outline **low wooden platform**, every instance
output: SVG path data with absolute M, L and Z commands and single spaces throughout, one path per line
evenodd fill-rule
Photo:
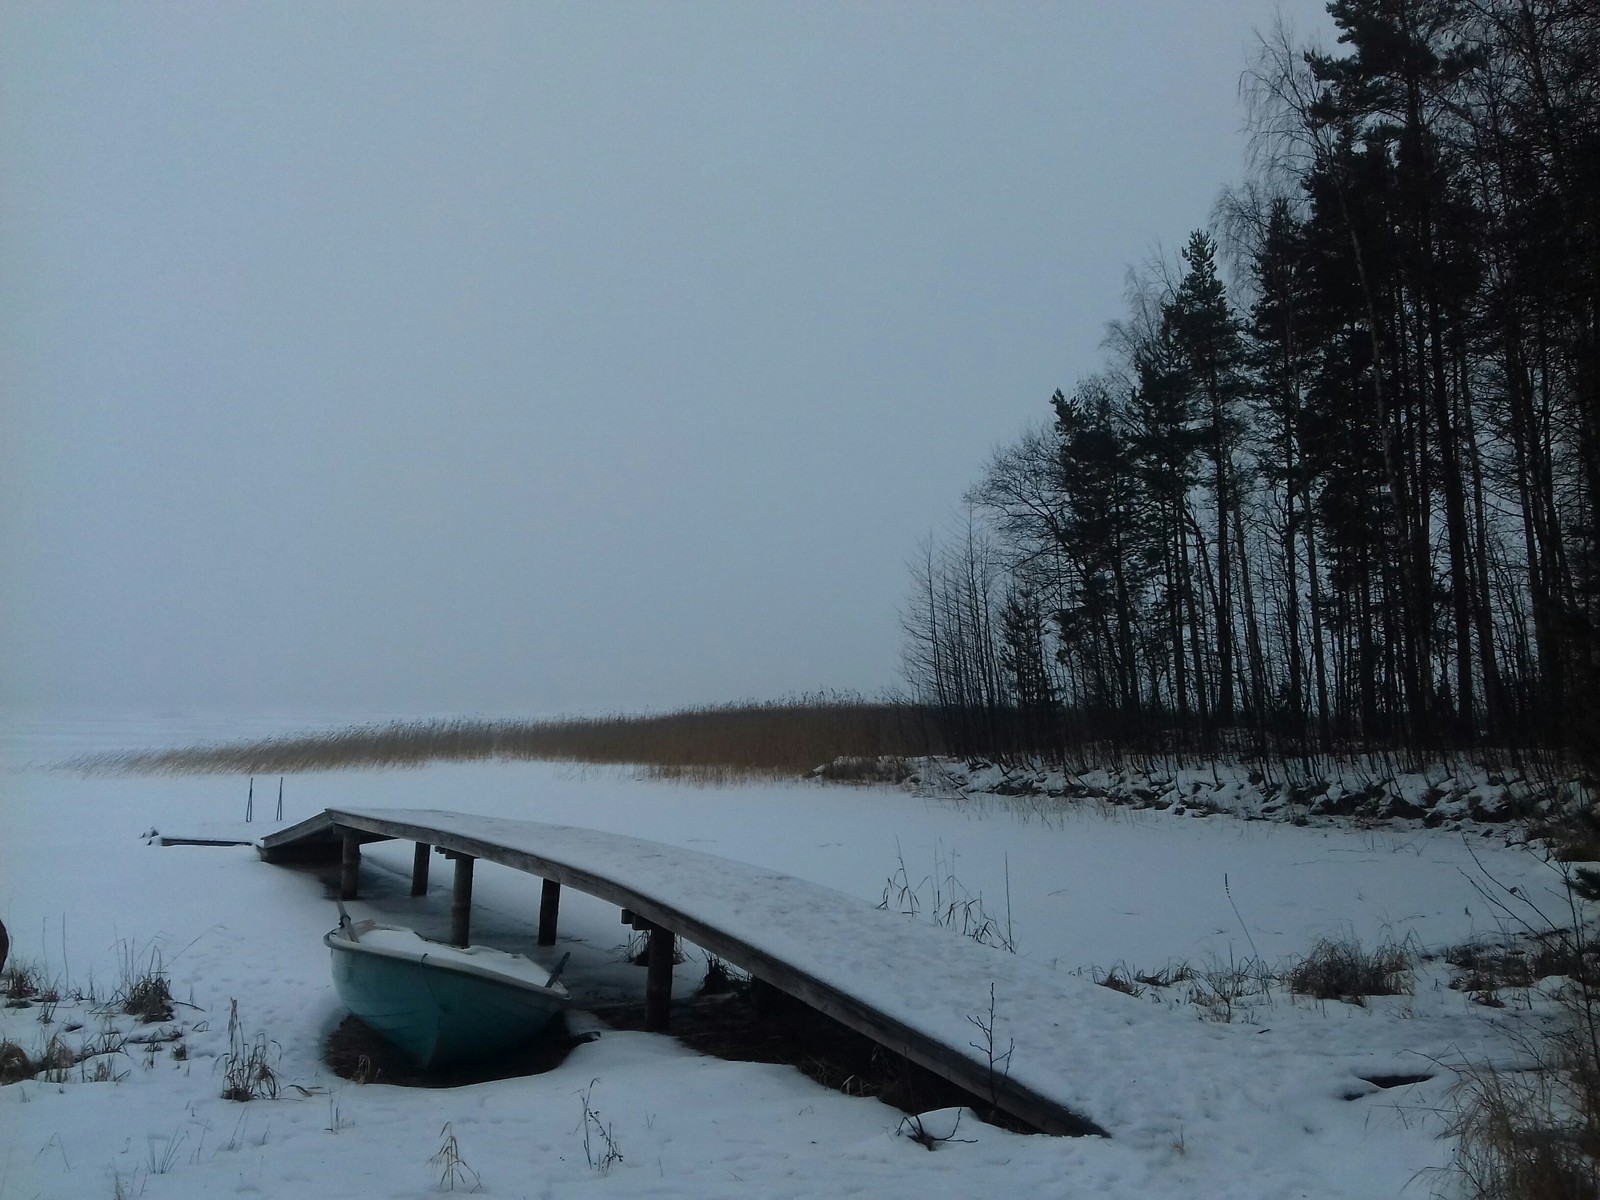
M 1107 1024 L 1119 1025 L 1121 996 L 939 928 L 801 879 L 705 853 L 595 830 L 435 810 L 330 810 L 259 839 L 258 850 L 268 862 L 341 859 L 341 892 L 356 895 L 361 843 L 398 838 L 416 843 L 413 895 L 426 893 L 430 847 L 454 859 L 453 941 L 467 944 L 474 862 L 479 858 L 531 873 L 544 879 L 538 930 L 542 945 L 555 942 L 561 887 L 572 887 L 618 905 L 635 927 L 651 931 L 647 1010 L 652 1028 L 666 1028 L 675 937 L 681 936 L 1048 1133 L 1105 1135 L 1107 1131 L 1069 1097 L 1085 1094 L 1061 1075 L 1072 1049 L 1059 1044 L 1076 1020 L 1085 1021 L 1083 1052 L 1104 1041 Z M 1094 1070 L 1095 1053 L 1086 1053 L 1085 1069 Z
M 235 846 L 256 845 L 262 838 L 285 828 L 283 821 L 264 820 L 260 822 L 214 822 L 172 826 L 153 832 L 152 837 L 162 846 Z
M 162 834 L 157 837 L 158 844 L 165 847 L 176 846 L 224 847 L 231 846 L 254 845 L 257 839 L 247 836 L 221 836 L 217 837 L 182 834 Z

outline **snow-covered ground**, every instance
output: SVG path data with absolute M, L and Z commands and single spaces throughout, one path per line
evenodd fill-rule
M 1541 992 L 1505 993 L 1507 1008 L 1484 1007 L 1452 988 L 1443 962 L 1420 963 L 1413 994 L 1354 1004 L 1308 1001 L 1239 977 L 1231 1004 L 1215 996 L 1246 961 L 1279 966 L 1328 936 L 1435 951 L 1568 911 L 1557 874 L 1534 854 L 1472 831 L 1367 831 L 1116 808 L 945 799 L 897 789 L 798 784 L 699 789 L 635 780 L 621 772 L 513 762 L 288 777 L 283 816 L 295 821 L 328 806 L 444 808 L 626 832 L 787 872 L 874 902 L 908 888 L 992 917 L 1028 960 L 1065 975 L 1191 965 L 1197 977 L 1129 999 L 1127 1062 L 1147 1071 L 1149 1037 L 1171 1046 L 1167 1101 L 1150 1103 L 1148 1081 L 1128 1089 L 1117 1122 L 1139 1136 L 1068 1139 L 1017 1136 L 968 1119 L 932 1152 L 904 1135 L 897 1110 L 822 1088 L 791 1068 L 706 1059 L 665 1036 L 606 1030 L 548 1074 L 440 1091 L 347 1083 L 321 1064 L 322 1042 L 341 1017 L 320 939 L 334 913 L 313 874 L 264 865 L 249 848 L 158 847 L 141 834 L 243 818 L 244 779 L 86 777 L 43 766 L 91 751 L 189 741 L 195 728 L 33 723 L 0 731 L 0 916 L 12 934 L 12 956 L 69 992 L 110 995 L 126 968 L 157 955 L 172 984 L 180 1042 L 137 1043 L 45 1078 L 0 1087 L 0 1198 L 224 1195 L 422 1197 L 451 1184 L 446 1140 L 460 1151 L 455 1185 L 501 1196 L 972 1196 L 1000 1188 L 1046 1197 L 1372 1197 L 1448 1190 L 1451 1063 L 1519 1060 L 1519 1038 L 1554 1017 Z M 610 905 L 569 893 L 561 906 L 567 982 L 599 993 L 643 992 L 643 971 L 620 964 L 626 932 Z M 436 935 L 448 926 L 448 891 L 409 899 L 409 845 L 369 846 L 356 916 L 388 917 Z M 529 952 L 539 881 L 483 863 L 475 881 L 474 940 Z M 142 1032 L 132 1021 L 65 999 L 43 1023 L 44 1006 L 0 1010 L 0 1033 L 37 1057 L 55 1033 L 67 1043 Z M 264 1037 L 281 1093 L 245 1104 L 220 1099 L 233 1001 L 246 1039 Z M 276 779 L 256 781 L 257 828 L 276 805 Z M 1116 1071 L 1097 1050 L 1095 1094 L 1117 1095 Z M 1423 1082 L 1382 1090 L 1361 1075 L 1432 1075 Z M 622 1156 L 608 1165 L 603 1127 Z

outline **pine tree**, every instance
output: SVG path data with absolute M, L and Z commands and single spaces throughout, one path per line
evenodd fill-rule
M 1306 388 L 1315 369 L 1313 335 L 1304 311 L 1308 289 L 1304 278 L 1305 232 L 1286 197 L 1272 199 L 1263 216 L 1250 263 L 1257 297 L 1251 309 L 1250 324 L 1256 380 L 1255 405 L 1259 447 L 1258 469 L 1268 488 L 1281 489 L 1282 516 L 1279 532 L 1282 559 L 1287 677 L 1283 706 L 1291 721 L 1304 723 L 1307 672 L 1304 642 L 1310 641 L 1310 679 L 1315 691 L 1318 744 L 1324 752 L 1331 748 L 1328 679 L 1322 624 L 1321 575 L 1313 510 L 1315 482 L 1304 453 Z M 1302 581 L 1307 591 L 1306 614 L 1302 617 Z
M 1206 665 L 1190 536 L 1195 523 L 1189 497 L 1198 477 L 1196 462 L 1201 441 L 1184 362 L 1168 322 L 1148 334 L 1135 349 L 1136 386 L 1129 407 L 1134 462 L 1148 505 L 1147 544 L 1155 587 L 1153 640 L 1162 646 L 1161 659 L 1180 728 L 1188 730 L 1196 717 L 1202 739 L 1211 735 L 1211 708 L 1208 698 Z
M 1234 456 L 1241 429 L 1237 407 L 1245 391 L 1244 352 L 1239 323 L 1230 306 L 1215 264 L 1216 245 L 1205 231 L 1195 231 L 1182 253 L 1188 269 L 1163 313 L 1198 420 L 1200 446 L 1210 465 L 1209 483 L 1214 513 L 1215 582 L 1214 625 L 1217 654 L 1217 696 L 1215 716 L 1220 724 L 1230 724 L 1237 711 L 1235 687 L 1236 631 L 1235 592 L 1246 551 L 1236 527 L 1241 488 Z
M 1062 502 L 1061 551 L 1075 567 L 1074 582 L 1057 611 L 1057 620 L 1066 653 L 1092 659 L 1097 704 L 1127 713 L 1137 712 L 1140 692 L 1135 630 L 1145 536 L 1143 507 L 1131 448 L 1115 414 L 1109 389 L 1102 380 L 1090 379 L 1079 386 L 1070 400 L 1058 391 L 1052 401 L 1056 416 Z
M 1023 586 L 1014 584 L 1007 589 L 1000 613 L 1001 664 L 1009 680 L 1020 725 L 1019 740 L 1022 749 L 1037 754 L 1055 748 L 1053 736 L 1057 699 L 1046 661 L 1044 616 L 1037 598 Z

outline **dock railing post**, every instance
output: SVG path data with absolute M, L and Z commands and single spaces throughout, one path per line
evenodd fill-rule
M 545 879 L 542 883 L 537 944 L 543 946 L 554 945 L 556 940 L 561 884 L 555 880 Z
M 425 896 L 428 888 L 431 846 L 423 841 L 415 844 L 411 892 L 411 896 L 416 897 Z
M 645 1027 L 648 1032 L 666 1032 L 668 1028 L 676 938 L 671 930 L 652 925 L 649 930 L 648 958 L 645 1002 L 646 1006 Z
M 451 911 L 451 943 L 462 948 L 470 944 L 470 917 L 472 897 L 473 870 L 475 860 L 471 855 L 458 854 L 453 856 L 455 864 L 453 896 Z
M 360 843 L 356 834 L 350 830 L 343 830 L 342 835 L 341 868 L 340 879 L 340 900 L 357 899 L 360 861 Z

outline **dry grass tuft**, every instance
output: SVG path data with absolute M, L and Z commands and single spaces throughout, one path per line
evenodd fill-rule
M 728 995 L 734 992 L 738 987 L 747 985 L 750 978 L 715 955 L 708 955 L 705 975 L 696 994 L 701 997 Z
M 36 970 L 31 966 L 20 963 L 13 963 L 0 977 L 0 994 L 10 1001 L 26 1001 L 37 994 L 39 983 Z
M 276 1099 L 279 1093 L 279 1085 L 271 1063 L 273 1048 L 262 1033 L 258 1033 L 253 1040 L 246 1039 L 238 1012 L 237 999 L 230 999 L 229 1033 L 229 1050 L 223 1062 L 225 1086 L 220 1098 L 244 1103 L 259 1098 Z
M 930 714 L 918 706 L 820 696 L 781 702 L 704 707 L 655 716 L 620 716 L 533 721 L 460 720 L 403 722 L 247 742 L 93 756 L 71 764 L 85 771 L 154 774 L 270 774 L 366 767 L 418 766 L 438 760 L 543 760 L 638 766 L 659 777 L 709 785 L 751 778 L 791 777 L 816 772 L 824 778 L 896 780 L 906 777 L 905 759 L 942 752 Z
M 141 1022 L 146 1024 L 169 1021 L 175 1015 L 168 982 L 164 975 L 152 973 L 142 976 L 132 983 L 122 1001 L 123 1011 L 138 1018 Z
M 1136 983 L 1151 987 L 1167 987 L 1177 983 L 1188 982 L 1196 979 L 1196 973 L 1186 960 L 1175 963 L 1170 963 L 1156 971 L 1135 972 L 1133 976 Z
M 0 1040 L 0 1085 L 4 1085 L 19 1082 L 33 1077 L 37 1069 L 27 1054 L 18 1043 L 8 1040 Z
M 1527 988 L 1554 975 L 1567 977 L 1559 988 L 1544 987 L 1559 1002 L 1565 1018 L 1555 1030 L 1521 1042 L 1525 1064 L 1520 1070 L 1482 1064 L 1462 1069 L 1455 1094 L 1456 1114 L 1449 1131 L 1458 1138 L 1455 1166 L 1469 1195 L 1478 1200 L 1592 1200 L 1600 1196 L 1600 989 L 1596 988 L 1595 952 L 1580 921 L 1570 929 L 1534 933 L 1509 946 L 1482 945 L 1456 948 L 1445 957 L 1461 974 L 1452 986 L 1472 990 L 1479 1003 L 1494 1001 L 1496 987 Z M 1568 880 L 1577 917 L 1577 890 L 1570 875 Z
M 142 962 L 135 946 L 127 941 L 120 948 L 121 982 L 114 1001 L 122 1011 L 139 1019 L 142 1023 L 151 1024 L 172 1020 L 174 1013 L 173 1001 L 159 951 L 152 948 Z
M 1233 1023 L 1237 1017 L 1248 1021 L 1255 1006 L 1270 1002 L 1275 975 L 1262 960 L 1256 957 L 1234 958 L 1231 949 L 1227 961 L 1214 954 L 1209 956 L 1200 968 L 1192 969 L 1184 964 L 1178 977 L 1188 983 L 1189 1001 L 1204 1010 L 1206 1019 L 1224 1023 Z
M 1405 945 L 1385 941 L 1369 953 L 1353 938 L 1319 940 L 1308 956 L 1293 967 L 1287 977 L 1291 991 L 1321 999 L 1339 999 L 1359 1003 L 1368 996 L 1409 994 L 1412 987 L 1413 952 Z
M 1527 937 L 1511 944 L 1496 942 L 1468 943 L 1446 950 L 1443 956 L 1456 973 L 1450 985 L 1453 989 L 1479 994 L 1489 994 L 1500 988 L 1527 989 L 1550 977 L 1563 976 L 1593 985 L 1600 980 L 1592 947 L 1582 954 L 1567 931 L 1559 930 L 1544 936 Z
M 1595 803 L 1600 797 L 1591 781 L 1576 780 L 1563 787 L 1547 782 L 1540 790 L 1548 809 L 1543 816 L 1529 823 L 1529 836 L 1546 842 L 1554 859 L 1562 863 L 1600 863 L 1600 807 Z
M 1136 981 L 1134 972 L 1124 965 L 1119 964 L 1102 973 L 1097 970 L 1093 972 L 1094 982 L 1100 986 L 1137 998 L 1144 995 L 1144 988 Z
M 1589 1200 L 1600 1195 L 1600 1086 L 1593 1043 L 1575 1031 L 1557 1042 L 1554 1058 L 1543 1054 L 1533 1070 L 1512 1072 L 1485 1067 L 1464 1073 L 1458 1094 L 1459 1112 L 1449 1131 L 1458 1137 L 1456 1167 L 1474 1200 Z

